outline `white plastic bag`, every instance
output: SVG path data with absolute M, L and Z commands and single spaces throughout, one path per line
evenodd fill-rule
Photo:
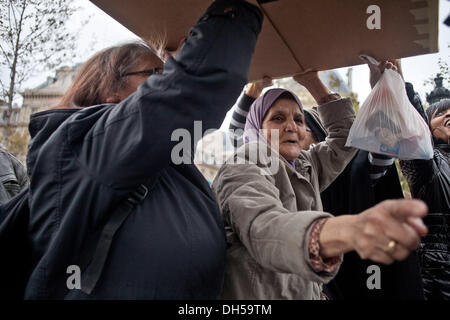
M 431 140 L 431 134 L 427 124 L 414 107 L 410 103 L 406 93 L 405 84 L 400 74 L 387 68 L 361 107 L 355 120 L 350 130 L 346 145 L 376 153 L 386 155 L 404 160 L 421 159 L 431 159 L 433 156 L 433 150 Z

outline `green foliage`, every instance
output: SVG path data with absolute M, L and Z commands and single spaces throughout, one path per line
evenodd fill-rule
M 358 114 L 360 108 L 360 104 L 358 100 L 358 96 L 357 93 L 351 92 L 349 96 L 351 98 L 352 104 L 356 114 Z
M 398 159 L 395 159 L 395 163 L 397 171 L 403 192 L 404 193 L 411 194 L 410 189 L 405 177 L 403 176 Z
M 341 83 L 338 77 L 331 73 L 329 77 L 330 78 L 329 85 L 329 86 L 331 90 L 335 90 L 339 88 L 341 84 Z

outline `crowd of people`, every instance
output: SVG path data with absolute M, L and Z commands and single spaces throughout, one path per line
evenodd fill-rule
M 450 99 L 443 100 L 425 111 L 411 84 L 404 85 L 410 100 L 429 125 L 434 145 L 434 159 L 399 161 L 414 199 L 404 199 L 393 158 L 344 146 L 356 114 L 350 100 L 330 91 L 314 71 L 294 76 L 295 81 L 307 88 L 318 105 L 308 110 L 294 93 L 281 88 L 262 90 L 272 84 L 270 78 L 249 85 L 237 104 L 230 127 L 243 134 L 234 134 L 235 153 L 220 169 L 211 187 L 192 163 L 174 164 L 170 158 L 175 142 L 170 136 L 175 129 L 183 128 L 194 134 L 194 121 L 201 121 L 203 131 L 220 126 L 229 108 L 235 103 L 246 83 L 248 71 L 264 15 L 257 7 L 242 0 L 218 0 L 211 5 L 175 51 L 162 54 L 143 42 L 122 44 L 98 52 L 81 67 L 70 88 L 56 107 L 31 115 L 29 128 L 31 139 L 28 149 L 26 172 L 7 151 L 0 150 L 1 185 L 0 200 L 5 208 L 20 197 L 27 197 L 27 242 L 30 254 L 21 295 L 26 299 L 442 299 L 450 299 L 449 174 Z M 369 64 L 373 87 L 387 68 L 402 74 L 400 61 L 394 60 L 375 65 Z M 381 271 L 381 288 L 375 291 L 367 287 L 367 267 L 377 265 Z M 81 286 L 74 288 L 67 287 L 68 266 L 80 266 Z M 10 213 L 3 209 L 0 224 Z

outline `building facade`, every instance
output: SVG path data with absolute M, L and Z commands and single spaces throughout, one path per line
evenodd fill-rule
M 30 139 L 28 129 L 29 120 L 31 114 L 48 109 L 58 104 L 60 100 L 70 86 L 75 76 L 78 66 L 73 67 L 62 67 L 56 70 L 54 77 L 48 77 L 46 81 L 34 89 L 29 89 L 22 92 L 23 102 L 21 107 L 15 106 L 12 113 L 10 124 L 11 129 L 10 134 L 8 149 L 22 161 L 25 161 L 27 146 Z M 0 136 L 3 136 L 5 127 L 8 108 L 5 104 L 0 102 Z

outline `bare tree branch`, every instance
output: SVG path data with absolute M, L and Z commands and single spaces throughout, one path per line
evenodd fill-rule
M 0 23 L 0 69 L 7 71 L 8 79 L 2 78 L 0 82 L 1 96 L 8 106 L 8 114 L 2 140 L 5 144 L 9 133 L 13 102 L 22 88 L 22 84 L 33 75 L 36 70 L 48 66 L 57 66 L 64 61 L 69 62 L 69 58 L 76 53 L 74 49 L 75 41 L 71 41 L 75 35 L 67 32 L 67 23 L 76 10 L 72 5 L 71 0 L 50 1 L 46 0 L 1 0 L 0 5 L 0 12 L 2 16 Z

